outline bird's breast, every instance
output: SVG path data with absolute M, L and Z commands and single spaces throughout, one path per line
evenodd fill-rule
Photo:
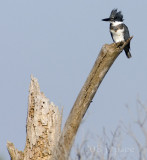
M 120 29 L 120 28 L 113 27 L 115 28 L 110 28 L 110 31 L 112 35 L 113 39 L 115 43 L 122 41 L 124 41 L 124 28 Z

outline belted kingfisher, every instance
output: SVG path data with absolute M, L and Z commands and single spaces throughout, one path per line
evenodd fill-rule
M 130 38 L 128 27 L 123 23 L 123 16 L 121 12 L 122 11 L 117 12 L 117 9 L 113 9 L 111 12 L 110 17 L 108 18 L 102 19 L 102 21 L 109 21 L 110 23 L 110 30 L 111 36 L 113 40 L 115 43 L 123 41 L 125 41 L 129 38 Z M 130 50 L 130 41 L 129 43 L 124 49 L 125 52 L 127 57 L 130 58 L 131 58 L 131 54 L 129 50 Z

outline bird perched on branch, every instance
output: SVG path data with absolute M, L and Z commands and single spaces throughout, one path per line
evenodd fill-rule
M 128 38 L 130 38 L 128 27 L 123 23 L 123 16 L 120 10 L 118 13 L 117 9 L 113 9 L 111 12 L 110 17 L 108 18 L 102 19 L 102 21 L 109 21 L 110 23 L 110 30 L 111 36 L 113 40 L 115 43 L 128 40 Z M 127 57 L 130 58 L 131 58 L 130 47 L 130 41 L 127 46 L 124 49 L 125 52 Z

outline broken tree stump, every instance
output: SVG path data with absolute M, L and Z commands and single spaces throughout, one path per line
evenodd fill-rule
M 8 142 L 7 145 L 8 150 L 12 160 L 48 160 L 52 159 L 53 153 L 53 151 L 58 142 L 61 132 L 61 128 L 62 114 L 59 110 L 57 106 L 56 106 L 51 102 L 45 96 L 41 91 L 40 93 L 40 88 L 37 79 L 32 76 L 31 77 L 31 82 L 29 90 L 29 96 L 28 113 L 26 129 L 27 133 L 26 140 L 26 145 L 24 151 L 19 151 L 14 147 L 13 143 Z

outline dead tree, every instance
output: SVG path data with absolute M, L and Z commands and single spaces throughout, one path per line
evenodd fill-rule
M 26 145 L 24 151 L 19 151 L 14 147 L 13 143 L 7 142 L 7 146 L 10 156 L 12 160 L 67 160 L 69 156 L 77 131 L 84 116 L 96 92 L 104 77 L 117 57 L 123 50 L 125 46 L 129 43 L 132 37 L 125 42 L 121 42 L 114 44 L 114 43 L 109 45 L 105 44 L 102 48 L 96 61 L 88 77 L 77 98 L 74 104 L 66 122 L 62 132 L 61 131 L 61 126 L 62 114 L 59 110 L 57 106 L 50 102 L 40 91 L 39 85 L 35 77 L 31 77 L 31 82 L 30 87 L 29 100 L 28 113 L 26 131 L 27 129 Z
M 37 79 L 32 76 L 31 77 L 31 81 L 29 91 L 29 96 L 28 113 L 26 131 L 27 129 L 26 144 L 25 148 L 23 152 L 16 149 L 15 148 L 13 144 L 9 142 L 7 144 L 8 150 L 12 160 L 47 160 L 52 159 L 53 151 L 53 150 L 57 144 L 58 141 L 61 133 L 61 129 L 62 113 L 60 113 L 58 107 L 56 106 L 45 97 L 43 93 L 40 92 L 39 83 L 38 85 Z

